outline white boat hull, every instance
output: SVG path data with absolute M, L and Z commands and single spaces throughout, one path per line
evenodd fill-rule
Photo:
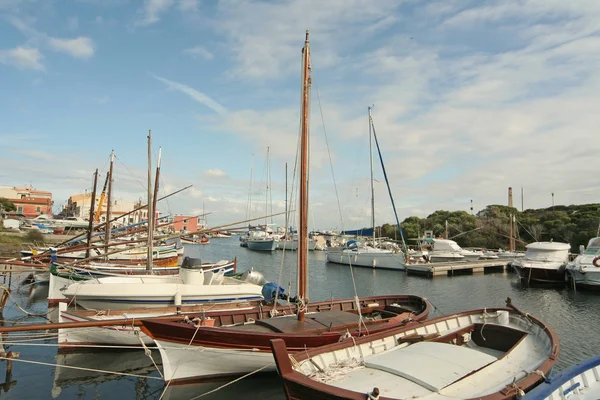
M 249 350 L 236 350 L 211 348 L 179 344 L 160 340 L 155 341 L 161 355 L 165 382 L 172 381 L 181 381 L 207 378 L 226 375 L 242 375 L 250 371 L 254 371 L 267 366 L 263 371 L 275 371 L 275 366 L 271 352 L 264 352 Z
M 365 252 L 349 250 L 340 250 L 331 248 L 327 250 L 327 258 L 328 262 L 340 264 L 364 267 L 384 269 L 405 270 L 404 254 L 400 253 L 395 253 L 382 251 L 372 252 Z

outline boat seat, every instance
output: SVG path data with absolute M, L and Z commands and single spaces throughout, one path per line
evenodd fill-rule
M 365 359 L 365 367 L 387 372 L 406 379 L 434 392 L 438 391 L 469 374 L 497 360 L 494 356 L 464 347 L 450 344 L 431 342 L 419 342 L 408 347 L 383 353 Z

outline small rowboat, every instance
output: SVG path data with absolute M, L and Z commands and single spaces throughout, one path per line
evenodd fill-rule
M 361 400 L 370 399 L 418 399 L 437 400 L 460 399 L 505 400 L 519 398 L 538 384 L 554 365 L 559 353 L 558 337 L 552 329 L 539 319 L 520 311 L 508 302 L 510 308 L 491 308 L 468 311 L 440 317 L 409 327 L 403 327 L 359 338 L 346 339 L 333 344 L 288 354 L 284 340 L 271 340 L 271 346 L 287 398 L 296 400 L 341 399 Z
M 564 399 L 575 400 L 596 400 L 600 398 L 600 356 L 596 356 L 573 366 L 562 372 L 549 378 L 543 383 L 525 396 L 523 400 L 560 400 Z

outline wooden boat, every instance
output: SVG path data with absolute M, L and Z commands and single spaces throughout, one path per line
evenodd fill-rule
M 300 159 L 299 209 L 298 250 L 298 298 L 290 305 L 285 313 L 264 309 L 259 319 L 247 320 L 239 318 L 223 326 L 216 318 L 213 326 L 176 322 L 142 321 L 142 331 L 154 339 L 161 354 L 165 381 L 180 383 L 220 376 L 245 374 L 253 371 L 274 369 L 269 344 L 271 339 L 277 338 L 284 339 L 290 350 L 300 350 L 335 343 L 345 336 L 357 337 L 422 321 L 429 315 L 429 303 L 421 297 L 396 295 L 323 301 L 319 303 L 308 302 L 308 271 L 307 266 L 308 248 L 308 96 L 310 85 L 309 44 L 307 31 L 303 57 L 303 96 Z M 266 300 L 276 300 L 283 290 L 274 283 L 269 290 L 263 290 Z
M 600 356 L 595 356 L 569 368 L 556 375 L 550 376 L 541 384 L 523 397 L 523 400 L 561 400 L 565 399 L 574 400 L 596 400 L 600 398 Z
M 204 326 L 185 323 L 150 320 L 142 320 L 142 331 L 152 338 L 160 350 L 165 381 L 182 383 L 222 376 L 241 375 L 269 365 L 268 370 L 274 370 L 269 344 L 271 339 L 280 338 L 285 340 L 289 348 L 295 351 L 338 342 L 344 335 L 360 336 L 426 320 L 431 309 L 426 299 L 415 296 L 367 296 L 359 300 L 360 312 L 354 299 L 332 300 L 307 304 L 305 321 L 298 321 L 295 307 L 287 306 L 278 312 L 278 317 L 271 317 L 272 306 L 264 306 L 259 316 L 250 319 L 243 313 L 228 313 L 223 316 L 215 316 L 214 326 Z
M 544 286 L 563 287 L 565 284 L 565 268 L 569 260 L 569 251 L 571 246 L 567 243 L 553 242 L 537 242 L 526 245 L 527 250 L 524 257 L 516 259 L 512 262 L 512 266 L 518 274 L 522 284 L 526 286 L 532 286 L 537 285 Z
M 201 239 L 200 240 L 200 244 L 208 244 L 210 243 L 210 239 L 207 237 L 209 236 L 203 235 Z
M 473 399 L 488 400 L 517 399 L 537 385 L 550 372 L 556 361 L 559 353 L 558 337 L 550 327 L 540 320 L 513 307 L 493 308 L 473 310 L 436 318 L 411 327 L 404 327 L 313 349 L 302 350 L 290 355 L 283 340 L 273 340 L 271 344 L 277 366 L 288 399 L 300 400 L 333 399 L 425 399 L 429 400 L 456 399 Z

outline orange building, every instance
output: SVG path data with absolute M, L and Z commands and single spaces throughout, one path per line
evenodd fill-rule
M 45 191 L 37 190 L 30 186 L 22 187 L 0 186 L 0 197 L 6 198 L 14 204 L 17 210 L 6 214 L 9 215 L 22 215 L 28 218 L 34 218 L 42 214 L 52 215 L 52 208 L 53 204 L 51 192 Z
M 180 216 L 176 215 L 173 219 L 173 228 L 175 232 L 193 232 L 198 230 L 204 228 L 203 224 L 201 222 L 199 217 L 187 216 Z

